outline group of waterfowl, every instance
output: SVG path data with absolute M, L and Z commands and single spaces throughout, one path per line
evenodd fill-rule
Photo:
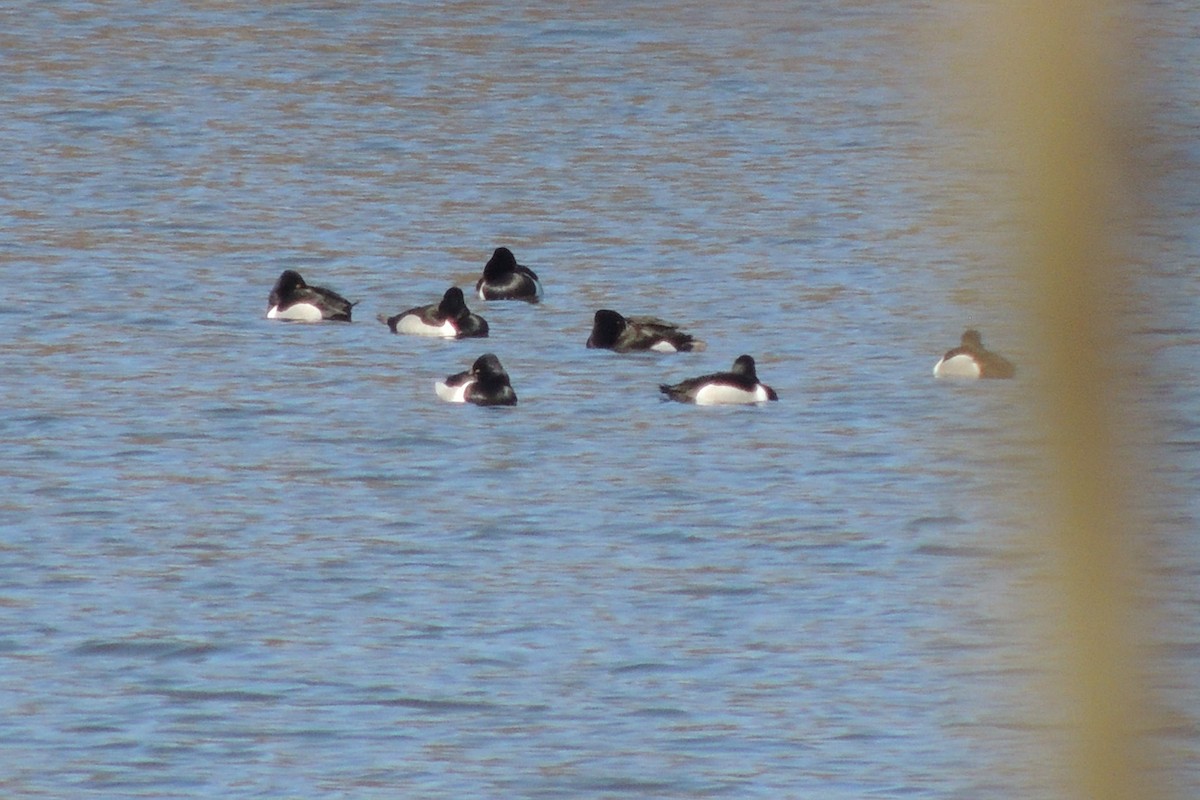
M 610 309 L 598 309 L 586 347 L 608 349 L 619 353 L 646 352 L 672 353 L 705 350 L 705 343 L 662 319 L 639 316 L 626 317 Z M 659 387 L 665 398 L 700 405 L 760 403 L 779 399 L 776 392 L 758 379 L 754 358 L 741 354 L 727 372 L 712 373 Z M 488 322 L 468 309 L 463 291 L 454 285 L 447 289 L 439 303 L 415 307 L 390 317 L 380 314 L 376 317 L 394 333 L 458 339 L 488 337 Z M 284 270 L 269 295 L 267 318 L 298 321 L 350 321 L 354 304 L 332 290 L 307 284 L 297 271 Z M 496 355 L 488 352 L 475 360 L 470 369 L 434 383 L 437 396 L 444 401 L 485 405 L 515 405 L 518 399 L 508 376 Z M 543 288 L 535 272 L 519 263 L 507 247 L 496 249 L 475 285 L 476 295 L 483 301 L 512 300 L 536 303 L 543 298 Z M 980 378 L 1011 378 L 1016 371 L 1010 362 L 984 348 L 978 330 L 966 330 L 959 346 L 950 350 L 933 366 L 935 377 Z

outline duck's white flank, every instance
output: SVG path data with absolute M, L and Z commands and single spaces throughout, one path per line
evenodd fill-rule
M 972 356 L 965 354 L 959 354 L 947 359 L 942 357 L 933 368 L 934 376 L 940 378 L 946 377 L 957 378 L 981 378 L 981 371 L 979 365 Z
M 311 322 L 320 321 L 324 318 L 320 309 L 311 303 L 297 303 L 280 312 L 278 305 L 272 306 L 267 313 L 267 319 L 276 319 Z
M 752 391 L 726 384 L 709 384 L 696 391 L 694 404 L 702 405 L 741 404 L 767 402 L 769 398 L 766 389 L 761 385 L 756 385 Z
M 454 338 L 457 334 L 457 330 L 451 321 L 447 320 L 440 325 L 430 325 L 422 321 L 418 314 L 407 314 L 398 321 L 396 329 L 397 333 L 411 334 L 425 336 Z
M 466 403 L 465 395 L 467 388 L 475 382 L 472 378 L 460 384 L 452 387 L 443 381 L 435 381 L 435 392 L 440 399 L 447 402 L 456 403 Z
M 539 303 L 544 297 L 543 288 L 540 280 L 534 279 L 535 291 L 535 297 Z M 480 284 L 476 293 L 481 301 L 487 301 L 488 299 L 485 293 L 485 284 Z
M 677 348 L 668 341 L 664 340 L 656 343 L 649 349 L 656 352 L 665 353 L 674 353 L 678 352 Z

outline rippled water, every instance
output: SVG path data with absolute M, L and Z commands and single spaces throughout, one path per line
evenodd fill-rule
M 921 3 L 657 4 L 318 3 L 216 4 L 63 2 L 31 5 L 6 23 L 0 133 L 4 371 L 0 480 L 0 786 L 6 796 L 603 797 L 1042 797 L 1055 770 L 1030 712 L 1031 632 L 1015 622 L 1040 568 L 1022 536 L 1037 514 L 1012 499 L 1035 466 L 1031 435 L 1013 421 L 1026 381 L 951 386 L 930 379 L 930 366 L 970 323 L 1029 372 L 1019 313 L 993 296 L 994 236 L 969 236 L 945 195 L 958 180 L 942 156 L 962 146 L 930 123 L 924 81 L 940 65 L 916 52 L 939 16 Z M 1164 414 L 1156 478 L 1170 493 L 1155 518 L 1169 547 L 1156 597 L 1174 626 L 1161 645 L 1170 724 L 1162 735 L 1185 795 L 1200 790 L 1195 579 L 1200 555 L 1175 533 L 1196 530 L 1200 440 L 1195 215 L 1196 113 L 1197 13 L 1182 2 L 1155 12 L 1148 60 L 1163 92 L 1156 110 L 1166 184 L 1181 197 L 1141 233 L 1144 292 L 1164 299 L 1139 332 L 1159 359 L 1146 408 Z M 373 320 L 470 285 L 497 244 L 508 244 L 546 283 L 545 304 L 473 304 L 494 332 L 485 343 L 395 337 Z M 583 348 L 597 307 L 670 318 L 709 342 L 705 353 L 627 357 Z M 782 398 L 765 408 L 703 409 L 659 402 L 655 385 L 726 367 L 747 351 Z M 353 325 L 286 325 L 263 320 L 270 284 L 288 267 L 359 302 Z M 431 386 L 487 349 L 501 356 L 522 401 L 514 410 L 439 404 Z

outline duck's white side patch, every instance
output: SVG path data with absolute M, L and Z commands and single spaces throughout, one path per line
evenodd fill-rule
M 439 325 L 430 325 L 421 320 L 419 314 L 406 314 L 397 322 L 396 331 L 400 333 L 436 337 L 447 337 L 452 338 L 457 335 L 457 331 L 450 319 Z
M 656 343 L 649 348 L 651 351 L 663 353 L 674 353 L 678 352 L 677 348 L 668 341 L 663 340 Z
M 732 385 L 712 383 L 704 386 L 696 392 L 694 402 L 698 405 L 745 404 L 763 402 L 768 400 L 767 392 L 762 385 L 757 385 L 752 392 Z
M 465 381 L 460 384 L 452 386 L 443 381 L 439 381 L 435 382 L 435 391 L 438 397 L 444 401 L 454 403 L 466 403 L 465 395 L 467 388 L 472 385 L 475 381 L 471 379 Z
M 497 299 L 527 300 L 525 295 L 516 297 L 506 294 L 498 294 L 493 290 L 489 294 L 487 284 L 481 280 L 476 287 L 476 293 L 480 299 L 485 301 Z M 543 298 L 543 289 L 539 280 L 531 279 L 535 289 L 534 297 L 536 302 L 540 302 Z M 529 277 L 520 272 L 519 277 Z
M 271 307 L 267 313 L 267 319 L 273 319 L 313 322 L 323 320 L 323 315 L 320 309 L 311 303 L 298 303 L 280 311 L 277 305 Z
M 979 378 L 981 374 L 980 366 L 973 357 L 965 354 L 958 354 L 949 359 L 941 358 L 933 368 L 933 375 L 938 378 L 948 377 L 953 378 Z

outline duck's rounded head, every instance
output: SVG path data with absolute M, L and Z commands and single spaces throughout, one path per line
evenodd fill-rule
M 278 295 L 285 295 L 307 287 L 307 285 L 300 274 L 294 270 L 289 269 L 282 272 L 277 280 L 273 290 L 273 294 Z
M 460 288 L 456 287 L 450 287 L 445 293 L 439 305 L 438 310 L 440 315 L 447 318 L 457 318 L 468 312 L 465 302 L 464 294 Z
M 738 357 L 734 362 L 731 369 L 732 374 L 740 375 L 752 381 L 757 381 L 756 366 L 755 362 L 752 356 L 744 354 Z
M 483 377 L 490 376 L 505 376 L 507 375 L 497 356 L 491 353 L 487 353 L 479 356 L 473 364 L 471 370 L 472 374 Z
M 514 254 L 506 247 L 502 246 L 495 249 L 492 256 L 484 267 L 483 276 L 487 279 L 495 278 L 515 271 L 517 264 Z
M 615 311 L 607 309 L 602 309 L 595 312 L 592 332 L 587 343 L 588 348 L 609 348 L 616 344 L 617 340 L 627 326 L 626 320 L 622 315 Z

